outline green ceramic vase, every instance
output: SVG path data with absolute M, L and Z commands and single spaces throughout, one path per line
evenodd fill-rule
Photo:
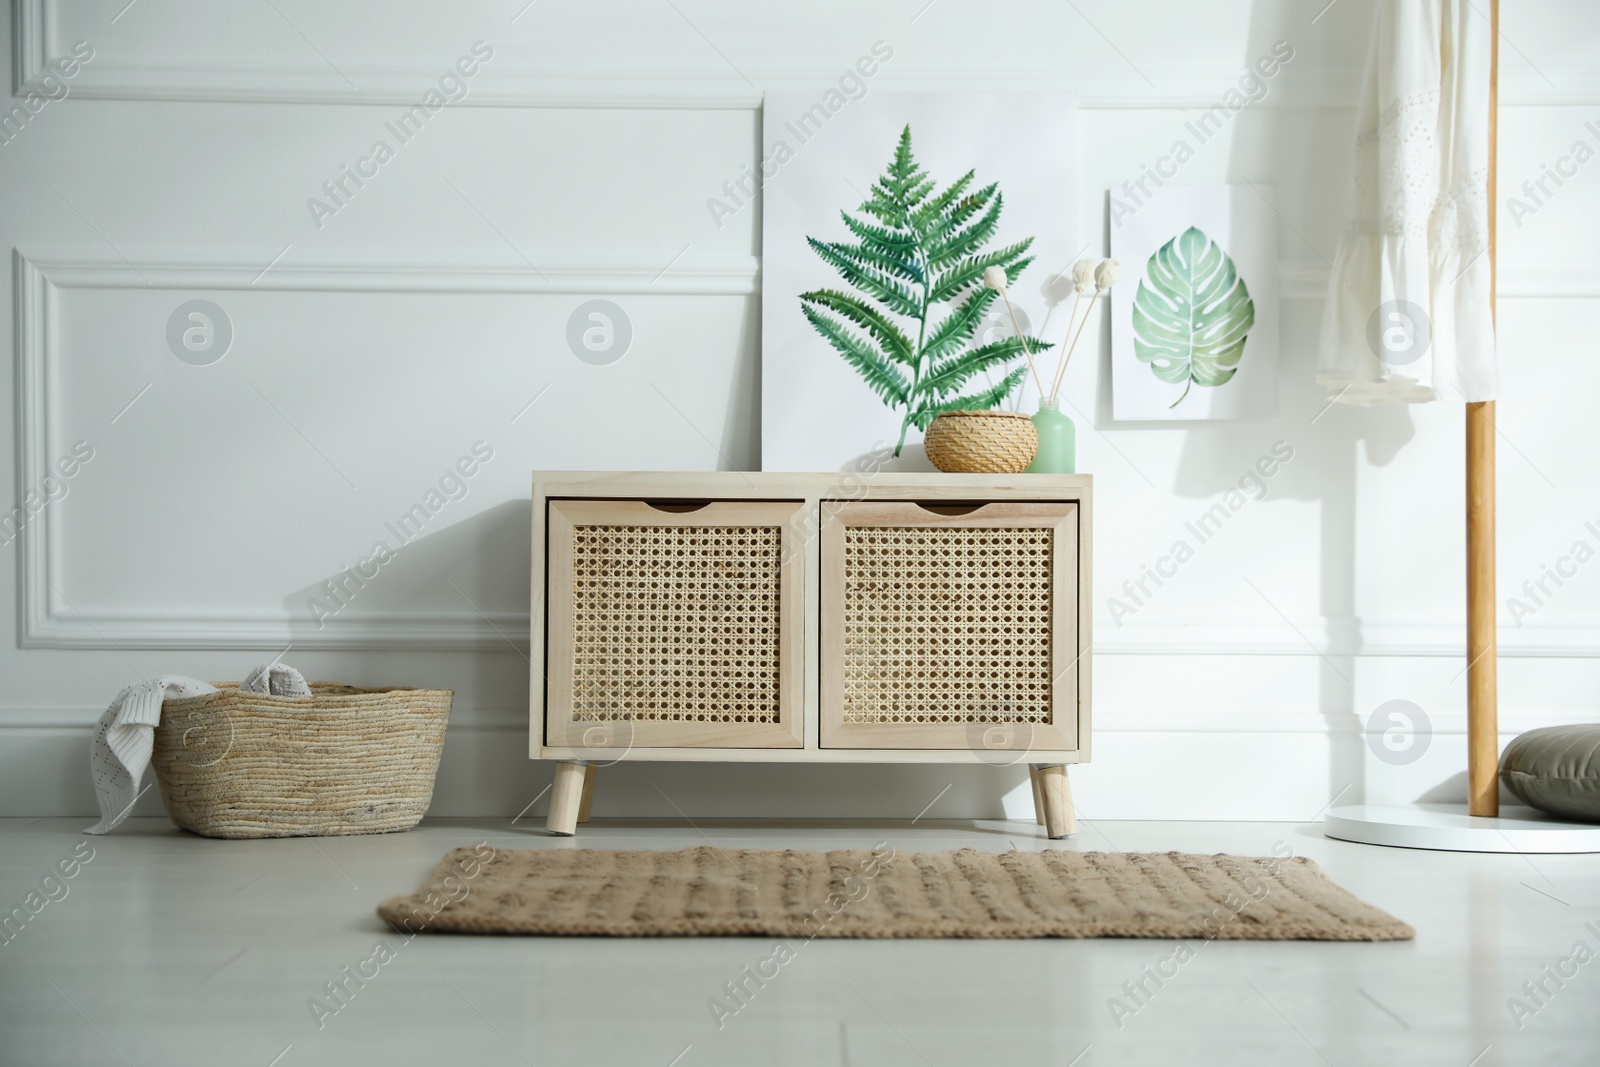
M 1025 473 L 1075 473 L 1075 426 L 1070 418 L 1060 412 L 1059 398 L 1041 399 L 1039 411 L 1031 417 L 1039 436 L 1039 449 L 1032 463 L 1025 469 Z

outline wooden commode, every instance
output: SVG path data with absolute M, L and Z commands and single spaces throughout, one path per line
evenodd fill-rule
M 1029 764 L 1038 814 L 1053 839 L 1075 829 L 1065 765 L 1089 760 L 1091 477 L 1083 475 L 561 473 L 537 473 L 533 488 L 531 758 L 557 761 L 547 827 L 569 835 L 587 816 L 596 766 L 627 760 Z

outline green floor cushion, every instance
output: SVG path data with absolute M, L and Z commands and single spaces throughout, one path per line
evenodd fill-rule
M 1521 734 L 1508 745 L 1501 756 L 1500 779 L 1507 789 L 1525 803 L 1554 815 L 1590 823 L 1600 823 L 1600 723 L 1540 728 Z

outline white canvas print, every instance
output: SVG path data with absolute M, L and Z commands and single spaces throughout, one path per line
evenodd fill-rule
M 863 92 L 857 99 L 819 90 L 768 93 L 764 106 L 762 311 L 763 315 L 762 466 L 768 470 L 932 469 L 921 448 L 924 427 L 942 407 L 1036 409 L 1038 394 L 1000 295 L 982 284 L 985 264 L 1006 270 L 1009 294 L 1023 332 L 1059 342 L 1071 310 L 1070 266 L 1081 252 L 1075 233 L 1075 101 L 1064 94 Z
M 1209 420 L 1271 417 L 1277 410 L 1278 351 L 1277 232 L 1270 187 L 1226 186 L 1166 186 L 1134 210 L 1112 203 L 1112 255 L 1122 263 L 1122 281 L 1111 291 L 1113 415 L 1118 420 Z

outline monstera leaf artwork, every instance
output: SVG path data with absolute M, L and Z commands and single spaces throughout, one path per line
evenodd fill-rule
M 1163 382 L 1185 385 L 1183 393 L 1169 406 L 1175 408 L 1187 398 L 1193 386 L 1218 387 L 1230 381 L 1237 372 L 1250 330 L 1255 322 L 1255 304 L 1231 257 L 1199 228 L 1192 226 L 1165 243 L 1149 259 L 1132 306 L 1135 355 Z
M 911 130 L 906 125 L 885 174 L 874 183 L 857 216 L 840 212 L 852 240 L 829 241 L 807 236 L 808 244 L 854 291 L 819 288 L 800 295 L 804 317 L 892 410 L 903 413 L 894 455 L 898 456 L 911 426 L 925 431 L 935 417 L 947 410 L 985 410 L 995 407 L 1019 385 L 1027 366 L 1006 367 L 1025 353 L 1016 335 L 974 346 L 973 338 L 998 293 L 982 284 L 986 268 L 998 266 L 1013 284 L 1033 259 L 1026 254 L 1034 238 L 986 251 L 998 228 L 1004 200 L 996 183 L 974 189 L 975 171 L 969 171 L 941 191 L 913 157 Z

